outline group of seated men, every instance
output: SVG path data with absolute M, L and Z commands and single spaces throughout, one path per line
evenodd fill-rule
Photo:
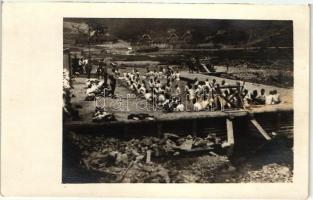
M 237 82 L 236 85 L 231 86 L 224 80 L 220 81 L 222 82 L 218 84 L 214 78 L 211 82 L 208 78 L 204 81 L 200 81 L 196 78 L 193 82 L 189 82 L 185 87 L 186 95 L 187 99 L 193 106 L 193 111 L 198 111 L 207 109 L 212 110 L 219 110 L 239 108 L 246 108 L 252 105 L 276 104 L 281 102 L 280 97 L 276 90 L 270 91 L 268 96 L 265 93 L 265 89 L 262 88 L 259 95 L 257 90 L 255 90 L 251 93 L 240 84 L 240 82 Z
M 180 80 L 180 74 L 178 70 L 174 71 L 172 67 L 168 66 L 167 68 L 160 68 L 160 70 L 156 70 L 152 71 L 147 68 L 147 71 L 145 75 L 140 75 L 140 72 L 134 68 L 131 72 L 124 73 L 123 79 L 126 81 L 127 87 L 135 93 L 144 97 L 147 101 L 151 102 L 156 105 L 161 107 L 165 110 L 169 112 L 174 111 L 184 111 L 184 106 L 182 103 L 180 95 L 181 95 L 181 91 L 178 84 Z M 161 83 L 162 79 L 166 79 L 166 83 Z
M 257 90 L 250 92 L 237 82 L 235 86 L 231 87 L 224 79 L 219 83 L 214 79 L 210 81 L 207 79 L 204 81 L 200 81 L 196 78 L 193 82 L 188 82 L 185 86 L 183 92 L 179 85 L 180 75 L 178 70 L 174 71 L 170 66 L 166 68 L 161 68 L 158 72 L 157 70 L 151 71 L 148 68 L 146 74 L 141 76 L 139 71 L 133 68 L 132 72 L 125 73 L 123 78 L 126 82 L 129 89 L 142 96 L 147 100 L 163 107 L 164 110 L 169 111 L 185 111 L 185 104 L 182 103 L 182 99 L 185 98 L 187 103 L 193 111 L 210 110 L 219 110 L 241 108 L 246 108 L 253 105 L 277 104 L 281 102 L 280 97 L 276 90 L 269 91 L 269 95 L 265 95 L 266 91 L 262 88 L 259 94 Z M 165 78 L 167 83 L 161 83 L 161 80 Z
M 185 85 L 183 90 L 180 86 L 180 74 L 179 70 L 175 70 L 170 66 L 158 68 L 160 70 L 151 70 L 146 67 L 146 73 L 141 74 L 137 69 L 134 69 L 130 72 L 123 73 L 122 77 L 117 66 L 112 69 L 113 74 L 111 79 L 123 79 L 126 83 L 127 87 L 135 93 L 141 96 L 147 100 L 169 112 L 176 111 L 182 111 L 186 110 L 185 105 L 192 109 L 192 111 L 211 110 L 218 110 L 242 108 L 242 107 L 246 108 L 252 105 L 276 104 L 281 102 L 280 97 L 276 90 L 269 91 L 267 96 L 265 89 L 261 89 L 259 94 L 257 90 L 250 92 L 241 85 L 238 81 L 234 87 L 232 87 L 224 80 L 219 83 L 214 79 L 210 80 L 200 81 L 197 78 Z M 87 96 L 94 97 L 94 94 L 102 90 L 105 85 L 102 81 L 88 81 Z M 183 99 L 187 101 L 183 105 L 182 101 Z

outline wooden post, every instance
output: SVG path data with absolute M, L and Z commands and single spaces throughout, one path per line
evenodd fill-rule
M 252 118 L 251 120 L 250 118 L 250 121 L 257 129 L 263 136 L 266 140 L 271 140 L 271 138 L 261 126 L 255 119 L 256 118 Z
M 157 123 L 157 131 L 158 137 L 162 137 L 163 133 L 162 132 L 162 124 L 161 123 Z
M 244 101 L 242 95 L 241 90 L 239 85 L 237 88 L 239 101 L 241 104 L 241 106 L 240 107 L 244 109 L 245 109 Z
M 226 119 L 227 133 L 227 141 L 229 145 L 234 145 L 234 134 L 233 127 L 233 123 L 231 119 Z
M 281 124 L 281 113 L 279 112 L 277 112 L 275 126 L 275 131 L 278 132 L 280 128 Z
M 146 156 L 146 163 L 151 163 L 151 150 L 148 150 Z
M 229 145 L 227 149 L 227 155 L 229 155 L 229 156 L 233 154 L 234 144 L 235 144 L 234 137 L 233 122 L 231 118 L 227 118 L 229 119 L 226 119 L 227 135 L 227 144 Z

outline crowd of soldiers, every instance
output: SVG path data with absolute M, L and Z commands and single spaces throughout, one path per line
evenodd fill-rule
M 172 66 L 161 67 L 157 69 L 152 70 L 147 67 L 145 73 L 139 72 L 135 67 L 132 71 L 121 74 L 117 65 L 113 63 L 108 64 L 104 59 L 99 60 L 96 70 L 97 79 L 90 79 L 91 64 L 89 59 L 79 58 L 77 68 L 73 67 L 73 71 L 77 73 L 87 73 L 87 81 L 86 100 L 93 100 L 98 95 L 110 96 L 114 97 L 117 79 L 123 79 L 127 86 L 130 90 L 156 105 L 163 108 L 166 112 L 179 111 L 185 111 L 187 106 L 193 111 L 197 111 L 208 110 L 212 111 L 217 110 L 232 109 L 247 108 L 254 105 L 276 104 L 281 102 L 280 97 L 276 90 L 269 91 L 267 96 L 264 88 L 259 91 L 255 90 L 250 92 L 239 82 L 231 86 L 224 80 L 217 84 L 216 79 L 200 81 L 196 78 L 182 86 L 180 83 L 180 73 L 179 69 Z M 198 62 L 198 59 L 191 59 L 188 65 L 193 66 Z M 112 73 L 108 74 L 108 67 L 112 67 Z
M 124 73 L 123 79 L 125 80 L 128 88 L 137 94 L 142 96 L 147 100 L 161 107 L 168 112 L 175 111 L 184 111 L 187 104 L 194 111 L 209 110 L 213 111 L 218 110 L 230 109 L 247 108 L 253 105 L 276 104 L 281 102 L 280 97 L 276 90 L 269 91 L 269 95 L 265 94 L 265 89 L 261 89 L 260 93 L 256 90 L 249 92 L 239 81 L 235 86 L 231 86 L 223 79 L 221 83 L 217 83 L 216 79 L 200 81 L 196 78 L 192 81 L 187 82 L 187 84 L 181 88 L 180 79 L 180 73 L 178 69 L 174 70 L 172 66 L 166 68 L 161 68 L 159 71 L 155 70 L 150 70 L 147 68 L 146 74 L 141 75 L 139 71 L 135 69 L 130 72 Z M 162 78 L 166 80 L 166 83 L 162 82 Z M 186 103 L 182 104 L 182 100 L 186 100 Z
M 137 94 L 144 96 L 145 99 L 163 107 L 167 111 L 185 111 L 185 105 L 191 105 L 188 107 L 195 111 L 208 110 L 212 111 L 216 110 L 233 109 L 248 108 L 253 105 L 264 105 L 277 104 L 281 102 L 280 98 L 280 94 L 278 94 L 277 90 L 271 90 L 267 95 L 265 89 L 250 91 L 244 87 L 244 85 L 239 82 L 234 85 L 229 85 L 224 79 L 219 83 L 217 83 L 216 79 L 200 81 L 196 78 L 192 81 L 189 81 L 182 89 L 179 83 L 180 79 L 178 70 L 174 71 L 171 67 L 156 71 L 147 70 L 146 75 L 140 77 L 140 73 L 134 69 L 132 72 L 123 74 L 128 87 Z M 166 83 L 162 83 L 161 78 L 166 78 Z M 182 104 L 182 100 L 186 100 L 186 104 Z
M 180 78 L 180 74 L 178 70 L 175 71 L 170 65 L 166 67 L 162 67 L 158 70 L 151 70 L 148 68 L 146 68 L 146 73 L 142 75 L 138 70 L 134 69 L 130 72 L 124 73 L 122 79 L 126 80 L 127 87 L 135 93 L 144 97 L 147 101 L 151 102 L 156 105 L 161 107 L 165 110 L 170 112 L 171 111 L 184 111 L 184 106 L 181 99 L 181 91 L 179 85 Z M 166 79 L 166 83 L 162 83 L 162 79 Z
M 270 91 L 270 95 L 265 95 L 265 89 L 261 89 L 259 95 L 257 90 L 255 90 L 251 93 L 239 82 L 236 83 L 236 85 L 229 85 L 224 79 L 219 83 L 217 83 L 216 79 L 201 81 L 200 82 L 196 77 L 193 82 L 188 82 L 185 88 L 187 99 L 192 102 L 194 111 L 206 110 L 208 109 L 212 111 L 217 110 L 231 109 L 246 108 L 250 107 L 252 105 L 256 105 L 275 104 L 280 103 L 280 96 L 276 90 Z

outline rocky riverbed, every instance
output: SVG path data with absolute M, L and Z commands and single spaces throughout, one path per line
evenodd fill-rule
M 234 166 L 236 166 L 236 169 L 232 171 L 224 171 L 216 178 L 215 182 L 242 183 L 281 183 L 292 182 L 293 178 L 293 150 L 292 145 L 293 141 L 292 137 L 281 136 L 276 138 L 269 143 L 264 145 L 256 151 L 252 148 L 249 149 L 252 151 L 245 152 L 241 152 L 239 149 L 236 153 L 231 159 Z
M 65 149 L 64 156 L 66 161 L 63 166 L 63 182 L 86 182 L 109 183 L 221 183 L 237 183 L 241 182 L 248 183 L 252 182 L 256 183 L 279 182 L 292 182 L 293 172 L 293 154 L 290 142 L 285 138 L 279 138 L 273 142 L 265 145 L 259 150 L 254 152 L 252 147 L 250 152 L 235 152 L 233 156 L 228 156 L 224 153 L 214 151 L 221 145 L 221 140 L 214 138 L 195 138 L 190 136 L 182 137 L 178 137 L 170 134 L 163 138 L 149 137 L 145 137 L 138 139 L 131 139 L 127 140 L 114 138 L 106 138 L 102 136 L 81 135 L 74 133 L 70 133 L 67 141 L 71 143 L 71 154 Z M 75 160 L 70 163 L 69 160 Z

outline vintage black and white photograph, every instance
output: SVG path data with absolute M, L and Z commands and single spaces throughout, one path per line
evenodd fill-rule
M 264 20 L 165 18 L 78 18 L 63 18 L 63 113 L 62 176 L 62 183 L 293 183 L 294 156 L 293 149 L 294 133 L 293 104 L 294 68 L 293 20 Z

